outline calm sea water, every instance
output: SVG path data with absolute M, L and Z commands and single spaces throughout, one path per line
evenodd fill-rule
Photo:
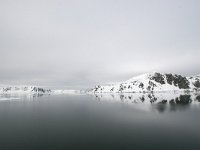
M 124 150 L 128 149 L 145 150 L 196 150 L 200 149 L 200 107 L 198 95 L 182 95 L 178 100 L 177 95 L 161 95 L 157 96 L 147 95 L 136 95 L 131 95 L 45 95 L 41 96 L 11 95 L 0 95 L 0 149 L 5 150 L 63 150 L 71 150 L 75 149 L 80 150 L 118 150 Z

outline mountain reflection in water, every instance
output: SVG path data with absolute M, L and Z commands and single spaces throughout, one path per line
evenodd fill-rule
M 144 109 L 145 108 L 158 110 L 158 112 L 170 111 L 183 110 L 190 107 L 196 107 L 200 106 L 200 93 L 154 93 L 117 93 L 113 94 L 109 93 L 100 93 L 102 94 L 97 93 L 99 94 L 94 94 L 96 100 L 101 101 L 119 102 L 123 103 L 128 104 L 139 104 L 141 105 L 136 105 L 136 107 Z
M 86 95 L 91 96 L 96 100 L 100 102 L 116 102 L 124 104 L 128 104 L 133 107 L 137 109 L 148 111 L 156 110 L 160 113 L 167 111 L 171 111 L 184 110 L 191 107 L 199 107 L 200 109 L 200 93 L 148 93 L 100 93 L 96 93 L 91 95 L 85 94 Z M 11 100 L 11 101 L 15 100 L 20 101 L 25 101 L 30 100 L 30 101 L 39 99 L 41 97 L 45 97 L 45 98 L 53 96 L 52 94 L 43 94 L 35 93 L 33 94 L 1 94 L 0 96 L 0 100 L 3 101 L 7 100 L 5 101 Z M 70 96 L 70 94 L 60 94 L 64 96 Z M 76 95 L 78 94 L 74 94 L 74 96 Z

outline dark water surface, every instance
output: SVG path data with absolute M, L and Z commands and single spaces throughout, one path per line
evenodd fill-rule
M 103 99 L 100 98 L 104 96 L 82 95 L 47 95 L 33 98 L 21 96 L 19 100 L 6 100 L 0 101 L 0 149 L 5 150 L 63 150 L 71 150 L 75 149 L 82 150 L 118 150 L 124 150 L 128 149 L 143 150 L 196 150 L 200 149 L 200 106 L 198 103 L 198 99 L 194 99 L 193 97 L 185 97 L 190 99 L 182 99 L 187 102 L 183 104 L 175 103 L 162 103 L 152 104 L 134 103 L 128 104 L 122 98 L 121 102 L 115 102 L 115 96 L 111 101 L 106 97 Z M 9 98 L 9 94 L 3 97 Z M 127 101 L 129 101 L 130 97 L 128 97 Z

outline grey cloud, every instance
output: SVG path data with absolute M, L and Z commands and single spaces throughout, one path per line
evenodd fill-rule
M 47 0 L 41 1 L 37 0 L 33 1 L 21 0 L 17 1 L 11 0 L 0 0 L 0 62 L 0 83 L 5 84 L 33 84 L 55 86 L 60 85 L 73 88 L 88 87 L 98 83 L 116 82 L 121 80 L 125 80 L 132 76 L 147 72 L 156 71 L 178 73 L 186 75 L 200 74 L 199 69 L 200 62 L 198 58 L 200 55 L 199 47 L 200 31 L 200 2 L 197 0 L 186 1 L 188 0 L 150 1 L 145 0 L 139 1 L 125 0 L 104 0 L 106 1 L 88 0 L 84 1 L 78 0 L 61 0 L 51 1 Z

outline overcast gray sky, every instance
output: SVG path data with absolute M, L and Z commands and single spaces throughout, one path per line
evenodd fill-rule
M 200 0 L 0 0 L 0 84 L 27 84 L 57 86 L 65 86 L 69 88 L 82 88 L 89 87 L 98 83 L 104 83 L 122 81 L 139 74 L 154 71 L 178 73 L 185 75 L 191 75 L 200 74 L 200 5 Z

